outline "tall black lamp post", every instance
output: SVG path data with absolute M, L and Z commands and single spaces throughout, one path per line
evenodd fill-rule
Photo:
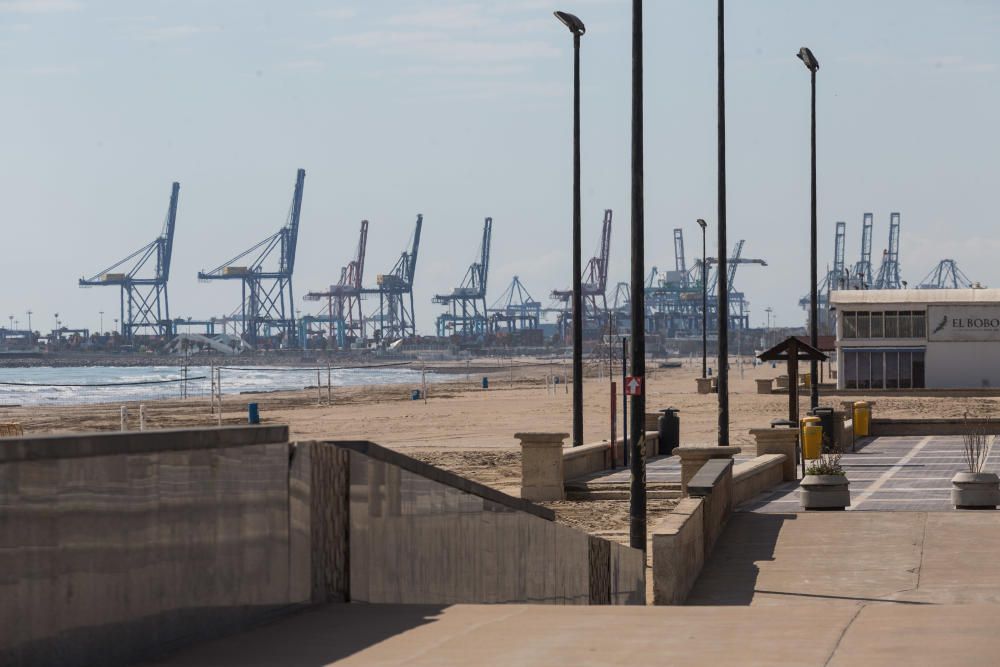
M 561 11 L 555 11 L 556 18 L 566 26 L 573 35 L 574 49 L 574 112 L 573 161 L 573 278 L 572 301 L 573 339 L 573 412 L 572 445 L 580 447 L 583 443 L 583 375 L 582 354 L 583 322 L 584 316 L 582 304 L 581 228 L 580 105 L 580 38 L 586 31 L 585 25 L 577 16 Z
M 724 0 L 718 0 L 717 25 L 717 69 L 718 159 L 717 166 L 718 188 L 718 261 L 717 270 L 718 370 L 717 378 L 718 396 L 718 446 L 729 446 L 728 346 L 728 319 L 729 315 L 727 261 L 726 175 L 725 120 L 725 83 Z
M 810 235 L 810 344 L 814 349 L 818 348 L 818 302 L 817 285 L 818 281 L 817 268 L 817 181 L 816 158 L 816 73 L 819 68 L 819 63 L 809 48 L 803 46 L 797 55 L 810 71 L 811 85 L 811 212 Z M 818 407 L 819 400 L 818 385 L 818 361 L 812 360 L 810 366 L 811 379 L 810 404 L 812 408 Z
M 632 395 L 632 409 L 630 417 L 631 478 L 630 487 L 630 545 L 645 552 L 647 539 L 646 490 L 646 477 L 644 451 L 645 431 L 645 318 L 644 295 L 645 282 L 644 257 L 644 173 L 643 150 L 643 37 L 642 0 L 632 0 L 632 69 L 631 146 L 631 324 L 632 343 L 631 350 L 631 373 L 639 382 L 639 392 Z
M 703 242 L 702 271 L 701 280 L 703 293 L 702 316 L 702 340 L 703 345 L 702 366 L 702 378 L 707 378 L 707 264 L 706 266 L 707 258 L 706 236 L 707 222 L 701 218 L 696 221 L 702 230 Z

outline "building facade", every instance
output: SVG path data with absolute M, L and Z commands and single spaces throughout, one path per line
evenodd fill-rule
M 831 306 L 836 312 L 838 389 L 979 388 L 1000 386 L 1000 289 L 973 288 L 966 289 L 839 290 L 831 293 Z

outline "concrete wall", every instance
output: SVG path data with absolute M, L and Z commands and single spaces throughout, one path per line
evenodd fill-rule
M 752 460 L 734 466 L 733 473 L 733 506 L 736 507 L 765 491 L 782 483 L 784 478 L 783 469 L 785 465 L 786 458 L 785 454 L 768 454 L 759 456 Z
M 435 604 L 525 602 L 567 604 L 645 604 L 645 565 L 643 553 L 551 521 L 545 510 L 522 511 L 531 505 L 454 476 L 421 474 L 418 462 L 370 445 L 362 451 L 350 452 L 350 600 L 374 603 L 412 603 Z
M 705 561 L 703 524 L 704 502 L 699 498 L 686 498 L 681 500 L 671 513 L 654 528 L 652 534 L 653 564 L 653 584 L 654 604 L 661 605 L 683 604 L 701 572 Z
M 959 435 L 983 431 L 995 435 L 1000 435 L 1000 421 L 994 420 L 971 419 L 967 420 L 957 418 L 953 419 L 875 419 L 871 421 L 870 435 L 874 437 L 881 436 L 900 436 L 915 435 L 919 436 L 936 435 Z
M 150 648 L 239 629 L 303 601 L 308 572 L 296 571 L 290 556 L 293 538 L 288 489 L 287 427 L 242 427 L 191 431 L 163 431 L 4 440 L 0 450 L 0 665 L 82 665 L 123 663 L 150 652 Z
M 933 388 L 967 388 L 1000 387 L 1000 345 L 996 342 L 928 342 L 926 346 L 925 365 L 926 386 Z
M 662 605 L 683 604 L 724 529 L 734 507 L 783 482 L 783 469 L 786 458 L 784 454 L 766 454 L 734 467 L 730 459 L 726 468 L 709 488 L 691 486 L 692 497 L 682 499 L 671 513 L 652 530 L 653 563 L 652 568 L 654 604 Z M 720 465 L 720 460 L 709 460 L 714 465 Z

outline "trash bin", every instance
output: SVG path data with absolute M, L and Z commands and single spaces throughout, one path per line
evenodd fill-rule
M 800 439 L 803 459 L 808 460 L 819 458 L 822 451 L 822 428 L 819 417 L 815 416 L 808 416 L 801 419 L 800 432 Z
M 421 390 L 417 389 L 413 389 L 411 393 L 411 400 L 418 401 L 421 397 Z
M 488 376 L 483 376 L 482 379 L 482 389 L 486 390 L 487 389 L 489 388 L 489 381 Z
M 674 449 L 679 446 L 679 410 L 675 408 L 668 408 L 660 411 L 662 413 L 658 421 L 658 429 L 659 455 L 672 455 Z
M 870 432 L 871 410 L 871 406 L 866 402 L 862 401 L 854 402 L 853 409 L 853 419 L 854 433 L 856 437 L 868 437 Z
M 257 403 L 248 403 L 248 424 L 254 425 L 260 423 L 259 410 Z
M 810 410 L 809 414 L 818 417 L 822 428 L 822 437 L 823 451 L 828 452 L 833 451 L 835 446 L 835 410 L 831 407 L 819 406 Z

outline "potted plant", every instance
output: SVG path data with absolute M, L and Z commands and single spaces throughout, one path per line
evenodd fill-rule
M 982 471 L 989 453 L 992 436 L 989 432 L 989 421 L 981 425 L 970 425 L 966 414 L 967 433 L 963 434 L 963 450 L 964 460 L 967 470 L 957 473 L 952 479 L 952 487 L 951 496 L 953 505 L 958 509 L 995 509 L 1000 502 L 1000 479 L 995 473 Z
M 800 496 L 803 509 L 810 510 L 842 510 L 850 505 L 849 481 L 841 465 L 841 454 L 837 452 L 822 453 L 819 458 L 814 460 L 806 467 L 805 474 L 800 483 Z

